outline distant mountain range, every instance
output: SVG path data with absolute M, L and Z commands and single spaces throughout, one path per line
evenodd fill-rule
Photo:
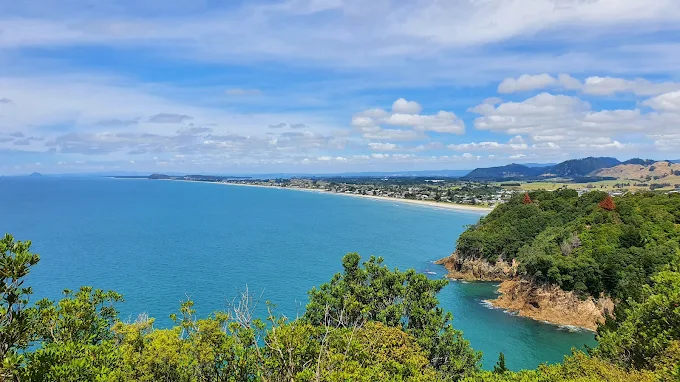
M 555 178 L 583 179 L 582 178 L 644 179 L 649 177 L 672 176 L 680 160 L 655 161 L 655 160 L 635 158 L 622 162 L 615 158 L 607 157 L 589 157 L 569 160 L 556 164 L 538 167 L 525 164 L 511 164 L 497 167 L 477 168 L 462 178 L 477 181 L 532 180 Z

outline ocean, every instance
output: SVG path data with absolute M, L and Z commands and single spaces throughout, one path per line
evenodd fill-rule
M 265 310 L 264 301 L 275 303 L 275 312 L 293 318 L 304 313 L 308 290 L 325 282 L 341 269 L 341 257 L 348 252 L 357 252 L 364 258 L 381 255 L 388 266 L 403 270 L 411 268 L 435 278 L 444 277 L 446 269 L 431 262 L 449 255 L 454 250 L 456 239 L 467 225 L 477 223 L 481 214 L 398 203 L 300 191 L 186 182 L 98 178 L 0 177 L 0 234 L 11 233 L 19 240 L 31 240 L 33 250 L 41 255 L 41 260 L 26 282 L 34 287 L 33 301 L 43 297 L 58 299 L 63 289 L 77 289 L 82 284 L 123 293 L 125 302 L 118 306 L 122 318 L 133 320 L 142 312 L 156 318 L 156 327 L 171 326 L 169 315 L 177 311 L 181 300 L 193 299 L 200 315 L 227 308 L 230 302 L 246 289 L 261 300 L 260 309 Z M 494 297 L 496 284 L 452 282 L 439 295 L 440 305 L 454 314 L 454 327 L 461 330 L 474 348 L 484 352 L 483 367 L 492 368 L 500 352 L 504 352 L 509 369 L 535 368 L 538 364 L 560 362 L 574 347 L 595 346 L 594 335 L 586 331 L 575 331 L 515 316 L 487 306 L 482 300 Z

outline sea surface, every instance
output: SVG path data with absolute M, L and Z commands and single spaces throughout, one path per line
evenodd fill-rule
M 31 240 L 33 250 L 42 256 L 27 282 L 34 287 L 35 298 L 59 298 L 62 290 L 86 285 L 119 291 L 126 301 L 118 306 L 124 319 L 133 319 L 142 312 L 157 319 L 157 326 L 170 326 L 169 314 L 177 311 L 180 302 L 190 296 L 201 315 L 223 309 L 247 287 L 249 292 L 274 303 L 277 312 L 292 318 L 303 313 L 309 289 L 325 282 L 341 269 L 341 257 L 348 252 L 358 252 L 365 258 L 374 255 L 383 257 L 387 265 L 403 270 L 412 268 L 436 278 L 444 277 L 445 269 L 431 262 L 452 253 L 457 238 L 467 225 L 478 221 L 480 214 L 310 192 L 187 182 L 96 178 L 0 177 L 0 234 L 11 233 L 19 240 Z M 512 369 L 535 368 L 538 364 L 560 362 L 572 347 L 595 346 L 593 333 L 583 331 L 576 332 L 508 314 L 485 305 L 482 300 L 495 297 L 495 284 L 452 282 L 439 295 L 442 306 L 454 314 L 454 327 L 461 330 L 474 348 L 484 352 L 483 367 L 492 368 L 500 351 L 505 353 L 508 367 Z

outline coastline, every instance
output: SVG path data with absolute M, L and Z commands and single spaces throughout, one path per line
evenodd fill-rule
M 247 184 L 238 183 L 206 182 L 187 180 L 163 179 L 153 179 L 156 180 L 162 180 L 186 182 L 197 183 L 206 183 L 232 186 L 249 187 L 266 188 L 297 191 L 321 193 L 321 194 L 345 196 L 375 200 L 380 201 L 399 203 L 422 206 L 422 207 L 437 208 L 466 212 L 470 212 L 482 214 L 487 214 L 494 209 L 490 207 L 481 207 L 463 204 L 447 203 L 443 203 L 432 201 L 416 200 L 377 196 L 330 192 L 330 191 L 319 189 L 312 189 L 289 187 L 270 186 Z
M 582 300 L 572 292 L 566 292 L 555 286 L 537 286 L 528 281 L 519 279 L 504 280 L 498 287 L 499 296 L 494 299 L 484 300 L 495 308 L 514 313 L 519 316 L 562 327 L 577 328 L 593 332 L 597 331 L 598 325 L 604 321 L 607 314 L 613 311 L 614 307 L 613 301 L 607 297 L 596 300 L 592 298 Z
M 434 263 L 444 267 L 448 272 L 446 276 L 448 279 L 469 282 L 494 282 L 499 283 L 497 289 L 498 296 L 494 298 L 483 300 L 490 308 L 502 310 L 506 313 L 528 318 L 556 326 L 571 328 L 577 328 L 594 332 L 597 328 L 599 322 L 603 322 L 607 312 L 613 312 L 614 304 L 610 299 L 602 298 L 597 300 L 590 298 L 584 300 L 572 292 L 564 291 L 555 286 L 536 285 L 530 281 L 521 279 L 517 273 L 517 264 L 514 260 L 511 264 L 500 260 L 496 264 L 491 264 L 481 259 L 461 259 L 455 252 L 450 256 L 439 260 Z

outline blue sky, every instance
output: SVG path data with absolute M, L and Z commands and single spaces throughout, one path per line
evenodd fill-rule
M 399 0 L 282 0 L 278 1 L 100 0 L 0 0 L 0 149 L 0 174 L 118 171 L 216 173 L 319 172 L 443 169 L 464 169 L 517 162 L 552 162 L 591 155 L 680 159 L 680 3 L 675 0 Z

